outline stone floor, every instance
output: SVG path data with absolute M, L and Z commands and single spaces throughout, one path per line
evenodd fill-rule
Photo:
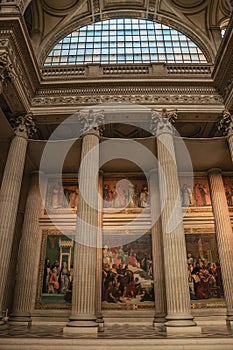
M 103 332 L 97 334 L 69 335 L 63 335 L 62 326 L 33 326 L 29 327 L 23 326 L 9 326 L 0 328 L 0 349 L 5 350 L 37 350 L 84 349 L 114 349 L 129 350 L 131 346 L 136 349 L 181 350 L 197 350 L 201 349 L 222 350 L 233 350 L 233 331 L 224 326 L 210 326 L 202 328 L 202 334 L 193 336 L 185 334 L 173 335 L 168 337 L 164 331 L 156 329 L 151 326 L 134 326 L 127 324 L 122 325 L 117 324 L 109 326 L 106 326 Z

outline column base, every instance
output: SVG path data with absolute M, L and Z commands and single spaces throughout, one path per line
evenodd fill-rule
M 100 315 L 96 317 L 98 318 L 97 319 L 96 322 L 98 326 L 98 331 L 100 332 L 104 332 L 104 322 L 103 317 L 104 316 Z
M 26 325 L 26 326 L 30 325 L 32 321 L 31 319 L 31 315 L 28 313 L 14 313 L 10 315 L 9 322 L 12 325 Z
M 165 326 L 172 327 L 189 327 L 196 326 L 196 322 L 193 321 L 194 317 L 190 314 L 168 314 L 166 317 L 166 319 Z
M 8 322 L 7 322 L 2 319 L 0 319 L 0 325 L 1 329 L 4 327 L 8 328 L 7 327 L 9 326 Z
M 71 315 L 67 324 L 63 329 L 63 333 L 66 334 L 89 333 L 98 333 L 98 324 L 95 316 L 89 315 Z
M 227 315 L 226 320 L 226 324 L 227 328 L 230 328 L 228 329 L 233 330 L 233 315 Z
M 159 327 L 159 328 L 163 327 L 166 321 L 166 318 L 164 314 L 164 316 L 160 315 L 156 316 L 155 315 L 153 322 L 153 327 Z

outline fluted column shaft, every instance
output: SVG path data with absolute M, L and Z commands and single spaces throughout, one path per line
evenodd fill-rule
M 7 278 L 14 235 L 14 231 L 18 208 L 19 199 L 24 168 L 27 145 L 27 138 L 19 135 L 16 135 L 12 141 L 10 147 L 6 163 L 1 186 L 0 199 L 0 253 L 1 258 L 0 271 L 0 309 L 2 315 L 2 306 L 5 286 Z
M 228 139 L 228 143 L 230 151 L 232 162 L 233 160 L 233 133 L 231 133 L 230 135 L 229 133 Z
M 102 308 L 102 262 L 103 264 L 102 255 L 102 247 L 103 245 L 102 240 L 103 242 L 102 235 L 102 227 L 103 199 L 103 171 L 99 171 L 99 185 L 98 192 L 99 196 L 98 205 L 98 222 L 99 230 L 98 228 L 97 247 L 97 256 L 96 277 L 96 313 L 98 320 L 99 324 L 103 323 Z
M 79 175 L 79 184 L 80 188 L 79 197 L 79 203 L 77 217 L 77 229 L 74 253 L 74 270 L 72 292 L 72 311 L 69 322 L 66 328 L 73 327 L 97 327 L 96 318 L 96 272 L 97 252 L 98 216 L 98 181 L 99 159 L 99 138 L 98 131 L 93 129 L 83 136 L 81 158 L 81 163 Z
M 151 214 L 152 226 L 151 230 L 152 242 L 153 271 L 154 280 L 155 300 L 155 323 L 165 322 L 166 310 L 165 282 L 164 259 L 163 248 L 162 227 L 160 213 L 160 198 L 159 189 L 157 169 L 150 172 L 149 188 L 151 207 Z
M 223 181 L 220 169 L 211 169 L 209 172 L 209 179 L 211 194 L 212 203 L 215 220 L 217 243 L 218 241 L 218 249 L 221 266 L 222 277 L 223 281 L 224 293 L 226 303 L 227 313 L 228 319 L 233 320 L 233 292 L 232 294 L 233 286 L 233 234 L 225 192 Z
M 183 222 L 182 209 L 180 199 L 180 193 L 175 153 L 173 139 L 173 134 L 160 132 L 157 138 L 159 169 L 159 176 L 160 194 L 162 211 L 161 216 L 162 220 L 164 255 L 166 292 L 167 306 L 166 326 L 194 326 L 193 318 L 191 310 L 187 271 L 186 249 Z
M 30 315 L 35 301 L 35 289 L 37 282 L 39 259 L 41 241 L 41 237 L 39 225 L 39 219 L 41 215 L 42 205 L 42 201 L 41 192 L 43 188 L 40 190 L 39 181 L 39 172 L 34 172 L 31 176 L 31 182 L 26 204 L 22 233 L 19 249 L 17 272 L 14 297 L 13 310 L 11 318 L 12 321 L 25 322 L 31 321 Z M 40 183 L 41 187 L 45 184 Z M 42 173 L 40 177 L 42 180 Z

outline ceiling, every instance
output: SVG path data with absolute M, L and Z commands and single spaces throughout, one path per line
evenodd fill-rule
M 209 62 L 213 62 L 218 48 L 221 42 L 220 29 L 228 21 L 230 14 L 229 0 L 123 0 L 34 0 L 25 2 L 28 4 L 24 14 L 36 56 L 41 64 L 52 47 L 62 38 L 78 27 L 91 23 L 112 18 L 121 17 L 130 17 L 146 19 L 157 21 L 171 26 L 181 31 L 193 39 L 201 48 L 208 58 Z

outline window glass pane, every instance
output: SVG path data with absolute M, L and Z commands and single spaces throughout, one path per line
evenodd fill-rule
M 135 61 L 145 63 L 156 62 L 160 61 L 185 63 L 194 62 L 207 62 L 204 55 L 194 42 L 183 34 L 174 29 L 160 23 L 144 20 L 124 18 L 113 19 L 88 25 L 77 29 L 57 43 L 49 53 L 43 65 L 76 64 L 110 62 L 130 63 Z

